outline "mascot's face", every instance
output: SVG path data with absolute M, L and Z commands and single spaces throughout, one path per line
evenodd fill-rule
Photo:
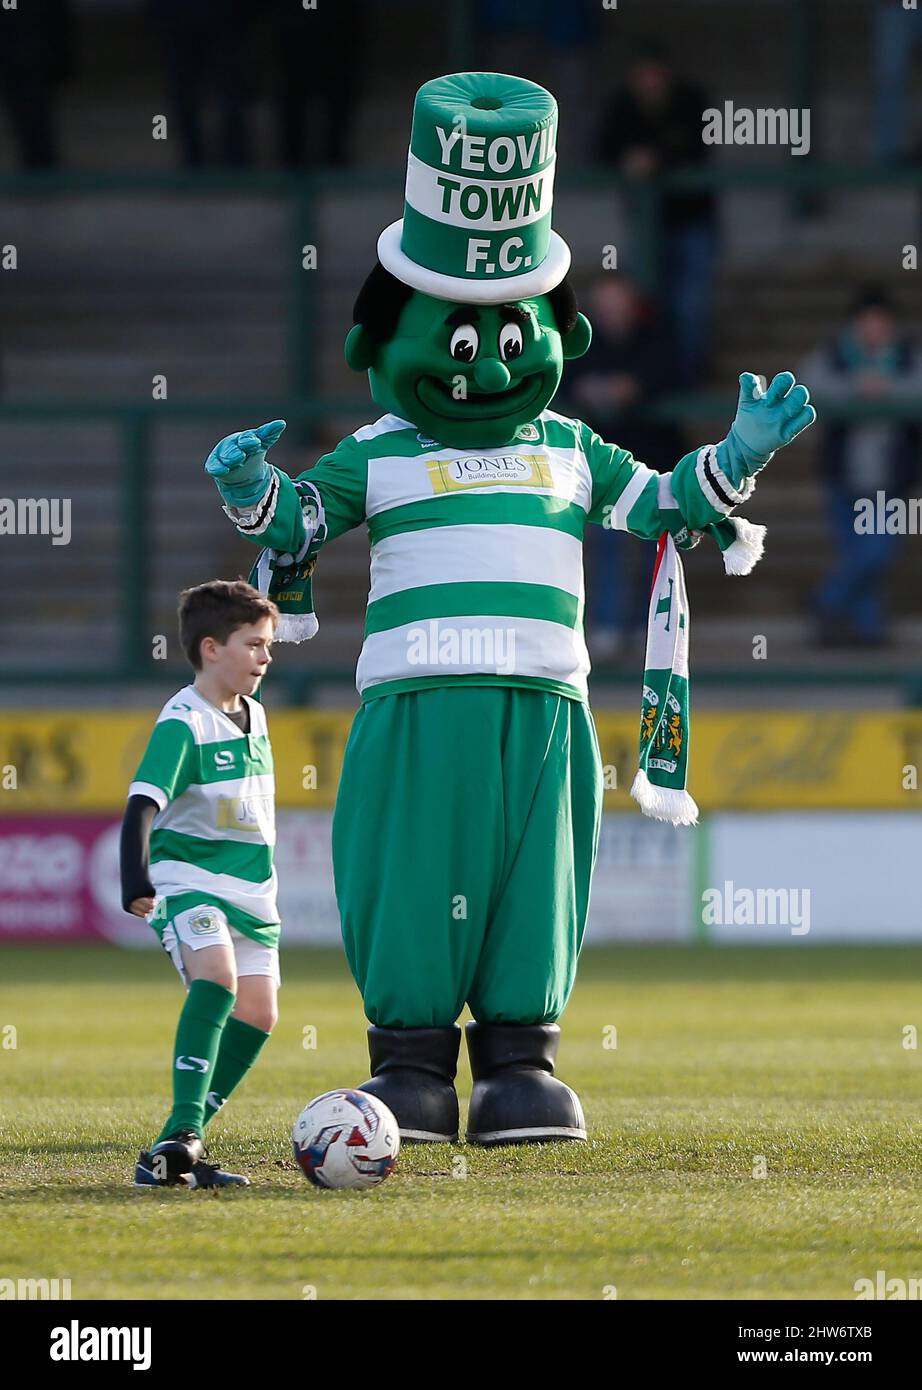
M 561 335 L 549 297 L 541 296 L 494 306 L 451 303 L 414 290 L 403 307 L 393 337 L 369 353 L 361 365 L 366 366 L 375 403 L 418 426 L 420 432 L 452 447 L 495 447 L 512 442 L 519 425 L 534 420 L 553 398 L 560 383 L 564 360 L 586 351 L 592 331 L 582 314 L 569 334 Z

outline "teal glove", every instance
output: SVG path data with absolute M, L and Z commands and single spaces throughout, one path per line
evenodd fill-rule
M 208 457 L 204 466 L 216 483 L 223 499 L 230 506 L 243 510 L 254 508 L 266 492 L 272 475 L 272 470 L 266 459 L 266 453 L 278 440 L 286 427 L 285 420 L 275 420 L 257 428 L 229 435 L 217 444 Z
M 788 444 L 816 419 L 816 412 L 809 403 L 809 393 L 806 387 L 796 384 L 793 373 L 786 371 L 776 375 L 764 393 L 757 377 L 747 371 L 740 375 L 740 393 L 737 413 L 726 439 L 716 446 L 717 464 L 738 490 L 745 479 L 754 476 L 770 460 L 774 452 Z

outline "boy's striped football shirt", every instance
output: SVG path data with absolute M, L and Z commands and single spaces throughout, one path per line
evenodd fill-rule
M 159 900 L 151 921 L 160 936 L 181 894 L 184 907 L 193 905 L 192 899 L 221 906 L 231 926 L 263 944 L 277 946 L 280 930 L 277 903 L 277 877 L 273 862 L 275 839 L 275 788 L 272 753 L 263 706 L 243 695 L 250 712 L 250 734 L 245 734 L 226 715 L 189 684 L 163 706 L 128 794 L 149 796 L 160 807 L 152 823 L 150 847 L 150 876 Z
M 682 544 L 691 532 L 725 518 L 752 490 L 739 492 L 718 468 L 712 445 L 685 456 L 670 473 L 659 474 L 616 445 L 604 443 L 586 424 L 546 409 L 536 420 L 519 428 L 512 444 L 491 449 L 449 448 L 426 436 L 407 420 L 389 414 L 349 436 L 297 480 L 316 490 L 326 541 L 365 521 L 371 545 L 370 590 L 356 684 L 363 700 L 394 692 L 457 682 L 533 686 L 585 700 L 590 665 L 583 633 L 584 592 L 582 542 L 587 521 L 654 540 L 667 530 Z M 299 554 L 307 538 L 301 498 L 293 480 L 275 468 L 269 490 L 252 511 L 224 508 L 244 536 L 283 553 Z

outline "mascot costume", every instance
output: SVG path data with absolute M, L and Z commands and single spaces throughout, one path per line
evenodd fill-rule
M 473 1080 L 466 1138 L 482 1145 L 586 1138 L 581 1101 L 555 1074 L 560 1019 L 570 995 L 586 921 L 603 799 L 598 741 L 588 705 L 581 542 L 588 522 L 659 542 L 648 630 L 636 795 L 644 813 L 678 824 L 693 823 L 698 812 L 685 786 L 688 744 L 688 612 L 679 552 L 708 535 L 718 543 L 728 573 L 747 573 L 762 553 L 763 529 L 732 516 L 753 490 L 755 473 L 815 418 L 806 390 L 784 372 L 764 392 L 757 377 L 744 373 L 737 416 L 725 439 L 686 454 L 668 475 L 655 472 L 581 422 L 550 410 L 566 360 L 585 353 L 592 333 L 567 278 L 571 253 L 551 225 L 557 107 L 548 90 L 515 76 L 472 71 L 431 80 L 415 96 L 403 218 L 380 233 L 377 262 L 358 294 L 344 352 L 350 368 L 368 375 L 372 398 L 384 413 L 346 438 L 295 481 L 265 460 L 284 428 L 283 420 L 228 436 L 205 463 L 240 534 L 261 545 L 252 580 L 280 604 L 279 640 L 302 640 L 315 632 L 310 576 L 318 549 L 352 527 L 368 525 L 371 582 L 356 680 L 361 702 L 347 744 L 333 822 L 334 879 L 346 955 L 365 1004 L 372 1076 L 363 1086 L 392 1108 L 404 1140 L 452 1142 L 460 1130 L 456 1075 L 465 1003 L 474 1017 L 465 1029 Z

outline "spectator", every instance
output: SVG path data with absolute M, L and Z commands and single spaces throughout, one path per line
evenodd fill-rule
M 169 104 L 178 126 L 184 165 L 192 170 L 214 162 L 236 169 L 251 162 L 245 110 L 245 96 L 249 73 L 246 64 L 249 25 L 245 0 L 223 0 L 219 14 L 212 0 L 147 0 L 148 15 L 159 34 L 166 71 Z M 220 112 L 220 139 L 215 157 L 210 156 L 206 130 L 207 113 L 213 100 Z
M 72 26 L 69 0 L 29 0 L 10 10 L 4 10 L 2 18 L 3 40 L 0 44 L 0 98 L 7 111 L 20 163 L 26 170 L 57 167 L 60 161 L 55 109 L 61 87 L 72 72 Z
M 703 165 L 710 154 L 702 139 L 702 116 L 709 103 L 699 88 L 679 78 L 660 47 L 649 44 L 640 51 L 628 71 L 627 83 L 613 95 L 602 118 L 598 148 L 599 161 L 614 165 L 635 180 L 646 180 L 692 165 Z M 682 385 L 693 385 L 702 378 L 706 365 L 718 240 L 715 201 L 710 190 L 666 193 L 663 200 L 664 260 L 666 297 L 673 319 Z
M 900 543 L 900 536 L 857 532 L 855 503 L 860 497 L 874 500 L 879 489 L 889 497 L 906 496 L 918 479 L 922 431 L 917 420 L 860 419 L 826 426 L 822 451 L 822 468 L 831 525 L 837 552 L 836 564 L 815 596 L 823 645 L 881 646 L 887 639 L 887 623 L 882 590 Z M 867 288 L 853 302 L 846 327 L 830 346 L 816 350 L 803 364 L 801 375 L 819 400 L 877 403 L 922 397 L 922 358 L 914 344 L 901 332 L 893 303 L 881 289 Z
M 275 101 L 278 158 L 284 168 L 295 169 L 313 163 L 345 165 L 352 161 L 351 147 L 359 103 L 369 76 L 363 61 L 368 21 L 365 0 L 321 0 L 315 10 L 306 10 L 291 0 L 265 0 L 260 12 L 267 16 L 274 50 L 273 95 Z M 320 105 L 319 136 L 306 144 L 306 121 L 312 102 Z
M 909 108 L 909 80 L 914 54 L 922 39 L 922 9 L 905 9 L 900 0 L 877 0 L 873 21 L 874 84 L 876 155 L 880 161 L 889 164 L 899 163 L 909 152 L 910 117 Z
M 563 386 L 571 409 L 607 441 L 628 449 L 635 457 L 653 468 L 670 471 L 682 452 L 675 428 L 647 419 L 644 412 L 673 382 L 674 352 L 670 334 L 661 325 L 630 279 L 616 272 L 600 274 L 589 290 L 587 314 L 593 327 L 593 339 L 587 355 L 568 364 Z M 587 562 L 596 580 L 588 588 L 587 624 L 593 657 L 598 661 L 614 657 L 630 634 L 641 631 L 645 625 L 648 583 L 643 578 L 650 559 L 626 534 L 589 526 L 586 536 Z

